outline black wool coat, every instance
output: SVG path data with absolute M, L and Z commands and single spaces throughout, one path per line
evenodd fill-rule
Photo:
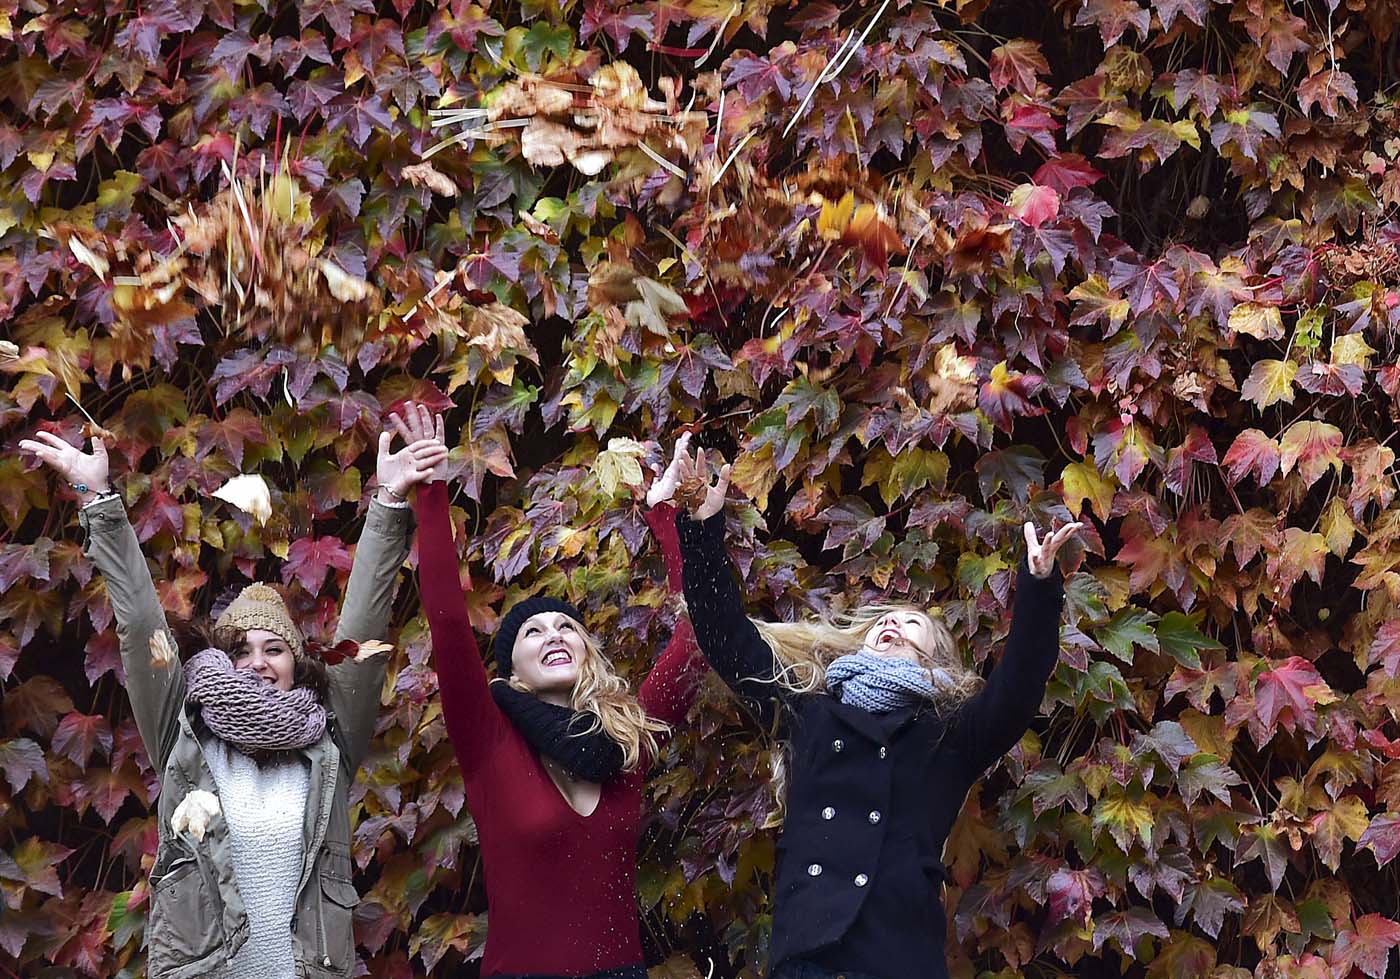
M 1017 582 L 1011 628 L 1004 654 L 984 688 L 947 718 L 927 706 L 877 714 L 843 703 L 828 694 L 794 695 L 775 683 L 775 655 L 748 619 L 723 541 L 724 515 L 701 522 L 678 516 L 686 601 L 699 645 L 715 672 L 769 725 L 776 711 L 790 745 L 785 821 L 778 843 L 770 971 L 789 960 L 806 960 L 831 969 L 868 973 L 887 979 L 941 979 L 948 975 L 944 950 L 946 924 L 940 893 L 947 873 L 939 860 L 949 831 L 973 782 L 1019 740 L 1036 714 L 1059 652 L 1059 619 L 1064 589 L 1058 570 L 1039 580 L 1023 566 Z

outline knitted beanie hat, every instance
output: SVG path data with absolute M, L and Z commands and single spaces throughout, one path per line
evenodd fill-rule
M 583 617 L 573 605 L 565 601 L 544 596 L 533 596 L 517 603 L 503 616 L 493 642 L 493 647 L 498 678 L 509 678 L 513 672 L 512 653 L 518 631 L 527 619 L 536 614 L 553 611 L 566 614 L 582 625 Z
M 245 587 L 228 606 L 215 622 L 215 629 L 230 627 L 245 631 L 257 629 L 274 633 L 289 644 L 296 660 L 304 655 L 305 641 L 302 633 L 294 623 L 284 600 L 278 591 L 266 584 L 254 583 Z

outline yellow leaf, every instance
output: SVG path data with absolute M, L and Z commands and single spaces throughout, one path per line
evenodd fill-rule
M 317 260 L 317 264 L 326 280 L 331 295 L 337 300 L 343 302 L 355 302 L 367 300 L 372 294 L 371 288 L 366 281 L 346 272 L 332 261 L 322 258 Z
M 1331 348 L 1331 360 L 1334 365 L 1356 365 L 1366 369 L 1370 367 L 1370 358 L 1378 352 L 1369 345 L 1361 332 L 1344 335 L 1333 340 Z
M 1294 397 L 1294 381 L 1299 367 L 1295 362 L 1269 359 L 1256 362 L 1241 389 L 1241 397 L 1252 402 L 1261 410 L 1281 401 L 1292 404 Z
M 732 482 L 746 496 L 754 501 L 760 510 L 766 509 L 768 502 L 768 495 L 778 480 L 779 474 L 774 464 L 772 444 L 765 444 L 757 451 L 747 451 L 739 453 L 738 458 L 732 466 L 731 475 Z
M 1099 472 L 1091 454 L 1085 461 L 1067 464 L 1062 473 L 1062 496 L 1075 518 L 1080 516 L 1084 501 L 1088 500 L 1095 515 L 1101 520 L 1108 521 L 1116 488 L 1112 479 L 1105 479 Z
M 608 448 L 597 455 L 594 471 L 606 496 L 613 497 L 621 485 L 640 487 L 642 483 L 642 472 L 639 459 L 645 454 L 645 449 L 637 442 L 629 438 L 614 438 L 609 440 Z
M 1345 505 L 1339 496 L 1334 496 L 1324 511 L 1321 520 L 1323 535 L 1329 550 L 1337 557 L 1345 557 L 1349 550 L 1357 529 L 1349 514 Z
M 1237 333 L 1242 333 L 1263 340 L 1281 339 L 1284 334 L 1280 312 L 1276 307 L 1259 305 L 1252 303 L 1242 303 L 1231 310 L 1228 320 L 1229 329 Z
M 818 220 L 818 233 L 827 240 L 837 240 L 843 235 L 849 225 L 854 209 L 854 193 L 848 190 L 839 202 L 824 201 Z

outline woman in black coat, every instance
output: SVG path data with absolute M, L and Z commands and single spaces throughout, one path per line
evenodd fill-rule
M 778 842 L 770 973 L 774 979 L 938 979 L 945 976 L 942 847 L 969 790 L 982 773 L 1018 741 L 1037 712 L 1058 656 L 1062 582 L 1054 556 L 1082 525 L 1069 523 L 1040 542 L 1031 523 L 1026 525 L 1027 561 L 1020 570 L 1010 634 L 1001 661 L 985 683 L 962 666 L 951 636 L 936 613 L 899 605 L 859 609 L 839 622 L 757 623 L 748 619 L 723 541 L 728 466 L 709 487 L 702 452 L 689 471 L 691 513 L 678 518 L 686 601 L 699 645 L 714 669 L 767 723 L 776 718 L 787 742 L 785 823 Z

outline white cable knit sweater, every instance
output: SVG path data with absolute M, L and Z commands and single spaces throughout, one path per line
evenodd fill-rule
M 259 764 L 217 737 L 202 738 L 204 752 L 219 791 L 223 815 L 228 827 L 237 885 L 245 906 L 250 928 L 248 940 L 220 974 L 218 979 L 293 979 L 296 973 L 290 925 L 303 863 L 303 828 L 309 789 L 309 767 L 299 755 L 290 754 L 284 759 Z

